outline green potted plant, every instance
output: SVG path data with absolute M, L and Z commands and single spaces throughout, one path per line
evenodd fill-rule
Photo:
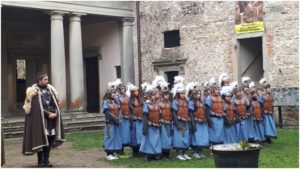
M 246 141 L 242 141 L 238 144 L 221 144 L 212 146 L 211 148 L 213 155 L 215 163 L 216 168 L 258 168 L 259 154 L 261 147 L 259 144 L 255 144 L 249 143 Z

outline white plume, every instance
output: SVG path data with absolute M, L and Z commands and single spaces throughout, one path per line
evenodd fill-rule
M 186 91 L 188 92 L 194 89 L 197 85 L 197 83 L 193 82 L 189 82 L 191 83 L 188 83 L 186 87 Z
M 267 81 L 265 80 L 267 79 L 263 78 L 258 82 L 262 85 Z
M 174 84 L 174 87 L 172 89 L 173 97 L 175 97 L 176 93 L 181 92 L 185 91 L 184 90 L 184 86 L 183 83 L 177 83 L 179 84 Z
M 107 84 L 109 89 L 114 88 L 115 88 L 115 83 L 113 82 L 108 82 Z
M 180 76 L 175 76 L 174 79 L 174 84 L 183 83 L 184 81 L 184 77 Z
M 141 84 L 141 87 L 143 91 L 145 90 L 148 85 L 151 85 L 147 82 L 143 82 L 145 83 Z
M 121 83 L 122 85 L 122 81 L 119 79 L 117 79 L 113 82 L 115 83 L 115 87 L 118 87 Z
M 169 83 L 165 81 L 163 82 L 161 82 L 159 86 L 160 86 L 161 89 L 168 89 L 168 87 Z
M 209 85 L 212 86 L 216 84 L 216 81 L 214 77 L 212 77 L 209 81 Z
M 238 86 L 238 85 L 237 81 L 233 81 L 235 82 L 231 82 L 230 85 L 233 89 L 234 88 Z
M 251 80 L 250 77 L 246 76 L 245 75 L 242 79 L 242 83 L 247 83 Z
M 152 81 L 152 85 L 157 86 L 159 86 L 161 82 L 165 82 L 166 81 L 163 76 L 156 76 L 154 80 Z
M 147 86 L 146 87 L 145 93 L 146 91 L 146 93 L 150 92 L 155 91 L 156 87 L 155 85 L 149 85 Z
M 220 88 L 221 86 L 221 82 L 229 79 L 228 75 L 226 74 L 228 73 L 222 73 L 219 77 L 218 81 Z
M 127 87 L 126 95 L 129 97 L 132 90 L 134 90 L 138 89 L 136 86 L 130 83 L 129 84 L 128 82 Z
M 223 86 L 221 89 L 220 93 L 222 94 L 220 95 L 225 95 L 232 94 L 233 88 L 232 86 Z
M 249 84 L 249 88 L 255 87 L 255 83 L 253 81 Z

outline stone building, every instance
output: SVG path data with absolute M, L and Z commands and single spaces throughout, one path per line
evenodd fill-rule
M 299 65 L 298 61 L 299 43 L 299 2 L 293 1 L 263 1 L 261 8 L 261 12 L 259 17 L 263 18 L 264 30 L 255 32 L 238 34 L 235 31 L 236 17 L 241 17 L 241 15 L 236 16 L 237 2 L 231 1 L 217 1 L 205 2 L 195 1 L 191 2 L 176 1 L 172 2 L 140 2 L 139 5 L 140 35 L 141 65 L 142 81 L 152 81 L 155 75 L 163 75 L 171 84 L 175 75 L 183 75 L 187 81 L 196 81 L 202 83 L 212 77 L 217 77 L 224 72 L 228 73 L 232 81 L 240 81 L 242 76 L 249 76 L 256 82 L 265 77 L 271 84 L 273 88 L 295 88 L 298 92 L 299 81 Z M 289 121 L 293 121 L 293 124 L 298 125 L 298 93 L 296 91 L 297 99 L 296 98 L 297 106 L 287 107 L 283 110 L 284 120 Z
M 87 1 L 64 1 L 1 1 L 1 26 L 2 30 L 1 43 L 1 82 L 1 100 L 2 104 L 1 109 L 2 116 L 13 116 L 24 115 L 22 108 L 25 97 L 25 89 L 35 83 L 36 74 L 40 71 L 45 71 L 49 72 L 50 78 L 50 83 L 55 86 L 59 94 L 60 105 L 62 109 L 67 111 L 94 112 L 99 112 L 100 103 L 107 86 L 107 82 L 114 80 L 121 77 L 126 82 L 130 81 L 134 83 L 133 54 L 133 30 L 134 12 L 132 6 L 133 2 Z

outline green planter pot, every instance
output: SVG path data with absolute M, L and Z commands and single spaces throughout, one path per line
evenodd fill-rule
M 240 144 L 219 144 L 221 145 L 216 145 L 212 146 L 212 151 L 215 163 L 216 168 L 258 168 L 259 154 L 261 147 L 259 144 L 250 144 L 250 148 L 247 150 L 237 150 L 237 148 Z

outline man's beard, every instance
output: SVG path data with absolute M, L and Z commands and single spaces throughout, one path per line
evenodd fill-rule
M 44 89 L 47 88 L 47 84 L 38 84 L 40 87 Z

